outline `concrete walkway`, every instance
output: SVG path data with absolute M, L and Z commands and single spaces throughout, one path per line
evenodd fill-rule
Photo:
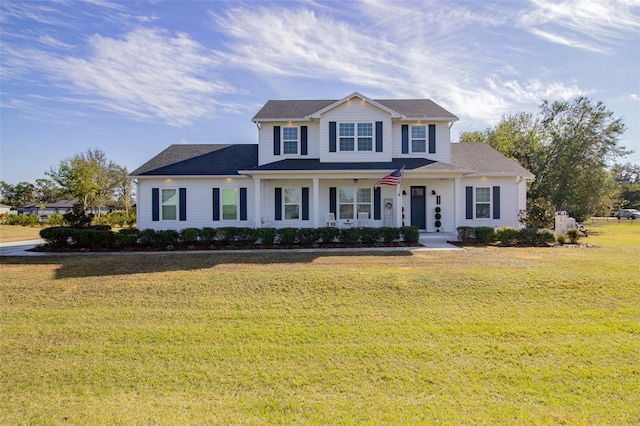
M 453 241 L 457 240 L 457 235 L 448 233 L 421 233 L 419 241 L 422 247 L 388 247 L 366 248 L 338 248 L 326 249 L 320 248 L 316 249 L 310 248 L 290 250 L 288 252 L 352 252 L 356 253 L 363 252 L 375 252 L 414 251 L 418 252 L 422 251 L 451 250 L 463 250 L 462 248 L 447 243 L 447 241 Z M 0 257 L 7 256 L 40 256 L 63 255 L 73 256 L 78 255 L 94 255 L 98 254 L 102 255 L 111 254 L 123 255 L 135 253 L 136 254 L 157 254 L 160 252 L 155 251 L 133 252 L 40 252 L 27 251 L 45 243 L 40 239 L 5 243 L 0 243 Z M 263 253 L 274 252 L 281 252 L 281 249 L 262 249 L 258 250 L 196 250 L 184 251 L 162 252 L 160 253 L 191 254 L 196 253 L 200 254 L 213 253 L 250 253 L 259 252 Z

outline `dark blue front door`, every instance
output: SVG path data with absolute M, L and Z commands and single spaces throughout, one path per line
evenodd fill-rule
M 426 186 L 411 186 L 411 226 L 415 226 L 421 229 L 426 229 Z

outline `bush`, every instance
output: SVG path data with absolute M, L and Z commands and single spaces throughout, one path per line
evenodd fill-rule
M 71 227 L 78 228 L 88 228 L 91 224 L 93 220 L 94 216 L 92 213 L 88 214 L 84 211 L 80 205 L 74 205 L 72 211 L 68 212 L 63 215 L 64 219 Z
M 560 244 L 562 245 L 566 244 L 566 237 L 568 237 L 564 234 L 560 234 L 556 237 L 556 241 Z
M 510 246 L 518 244 L 520 232 L 518 229 L 512 227 L 504 226 L 496 229 L 496 234 L 495 239 L 501 243 L 499 244 L 506 246 Z
M 139 238 L 141 237 L 141 232 L 136 228 L 122 228 L 116 235 L 116 245 L 123 247 L 135 247 L 138 243 Z
M 280 244 L 287 245 L 291 245 L 295 243 L 297 235 L 297 231 L 299 231 L 295 228 L 282 228 L 278 230 L 279 242 Z
M 301 246 L 310 246 L 316 243 L 320 237 L 319 232 L 314 228 L 302 228 L 298 230 L 296 239 Z
M 440 207 L 436 207 L 435 210 L 436 213 L 440 213 L 441 212 L 441 208 Z
M 365 227 L 358 229 L 360 234 L 360 242 L 364 244 L 374 244 L 379 242 L 381 238 L 381 234 L 379 228 Z
M 495 229 L 492 227 L 476 227 L 474 231 L 475 233 L 476 241 L 481 244 L 488 245 L 495 241 Z
M 440 220 L 436 220 L 435 223 L 436 228 L 440 228 L 441 226 L 442 225 Z
M 383 228 L 379 228 L 379 233 L 384 243 L 391 243 L 399 239 L 400 239 L 400 228 L 384 227 Z
M 254 244 L 258 238 L 256 229 L 252 228 L 237 228 L 236 233 L 235 242 L 243 244 Z
M 457 228 L 458 235 L 458 239 L 462 242 L 465 243 L 469 243 L 473 241 L 474 241 L 475 237 L 474 227 L 465 226 L 461 226 Z
M 179 241 L 180 235 L 178 231 L 174 230 L 160 230 L 155 232 L 153 243 L 154 246 L 160 248 L 166 248 L 175 244 Z
M 149 247 L 154 246 L 154 244 L 156 236 L 156 231 L 152 229 L 146 229 L 141 231 L 140 230 L 139 239 L 139 243 L 144 246 Z
M 527 246 L 546 246 L 555 242 L 555 235 L 551 230 L 545 229 L 528 228 L 520 229 L 520 238 L 519 240 L 520 244 Z
M 54 247 L 61 248 L 68 246 L 69 242 L 70 234 L 70 228 L 66 227 L 50 227 L 40 230 L 40 237 L 46 241 L 46 243 Z
M 342 243 L 351 244 L 358 244 L 360 240 L 360 233 L 358 228 L 346 228 L 340 230 L 339 238 Z
M 323 227 L 318 229 L 318 234 L 323 244 L 327 244 L 331 243 L 339 236 L 340 232 L 339 228 L 333 227 Z
M 199 229 L 197 228 L 185 228 L 180 231 L 180 240 L 185 243 L 190 244 L 196 243 L 198 239 L 199 233 Z
M 238 232 L 237 228 L 231 227 L 220 227 L 222 228 L 217 228 L 216 241 L 220 242 L 223 245 L 230 245 L 235 242 Z
M 435 215 L 435 219 L 437 220 L 441 220 L 442 217 L 440 213 L 436 213 Z
M 22 214 L 20 215 L 12 214 L 7 216 L 5 220 L 5 224 L 10 225 L 16 225 L 34 227 L 40 225 L 40 219 L 38 215 L 32 214 Z
M 404 242 L 409 244 L 413 244 L 418 243 L 419 239 L 419 230 L 417 227 L 413 226 L 405 226 L 400 229 Z
M 203 228 L 198 230 L 198 238 L 202 244 L 207 245 L 208 245 L 214 242 L 216 238 L 217 232 L 218 231 L 214 228 L 209 227 L 205 227 Z
M 268 245 L 272 245 L 274 244 L 277 233 L 275 228 L 259 228 L 257 231 L 257 235 L 262 245 L 263 244 Z
M 65 224 L 65 223 L 63 215 L 59 214 L 52 214 L 48 216 L 47 221 L 47 225 L 52 226 L 61 226 Z
M 571 244 L 576 244 L 578 240 L 581 236 L 580 232 L 576 229 L 571 229 L 567 231 L 567 236 Z

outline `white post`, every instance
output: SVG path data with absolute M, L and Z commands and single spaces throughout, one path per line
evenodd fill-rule
M 255 224 L 255 228 L 262 228 L 262 214 L 261 191 L 261 179 L 257 178 L 254 178 L 254 194 L 255 192 L 254 198 L 255 206 L 254 204 Z
M 313 215 L 312 219 L 313 227 L 316 228 L 320 226 L 320 213 L 319 208 L 320 204 L 319 185 L 319 178 L 313 178 L 313 188 L 312 186 L 313 194 Z

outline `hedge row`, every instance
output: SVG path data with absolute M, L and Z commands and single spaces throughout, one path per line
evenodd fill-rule
M 356 246 L 365 245 L 376 245 L 401 241 L 408 244 L 416 244 L 419 239 L 419 232 L 417 227 L 387 228 L 357 228 L 339 229 L 334 227 L 314 228 L 261 228 L 257 229 L 228 227 L 218 228 L 185 228 L 180 231 L 125 228 L 117 232 L 103 229 L 89 228 L 52 227 L 41 230 L 40 235 L 51 247 L 97 250 L 105 249 L 150 248 L 171 249 L 178 245 L 190 248 L 218 248 L 257 245 L 280 245 L 319 246 L 336 243 Z
M 9 215 L 0 215 L 0 223 L 8 225 L 35 226 L 55 226 L 72 225 L 67 219 L 66 215 L 56 214 L 46 215 L 47 219 L 46 222 L 40 223 L 40 215 L 30 214 L 13 214 Z M 125 212 L 115 211 L 116 212 L 106 213 L 99 216 L 95 215 L 86 215 L 92 225 L 108 225 L 112 227 L 118 226 L 120 227 L 136 225 L 136 217 L 135 213 L 131 212 L 127 215 Z
M 463 226 L 457 228 L 459 240 L 464 243 L 475 243 L 487 245 L 497 242 L 503 246 L 546 246 L 554 244 L 555 238 L 553 231 L 546 229 L 525 228 L 520 229 L 509 227 L 501 227 L 497 228 L 487 227 L 473 227 Z

